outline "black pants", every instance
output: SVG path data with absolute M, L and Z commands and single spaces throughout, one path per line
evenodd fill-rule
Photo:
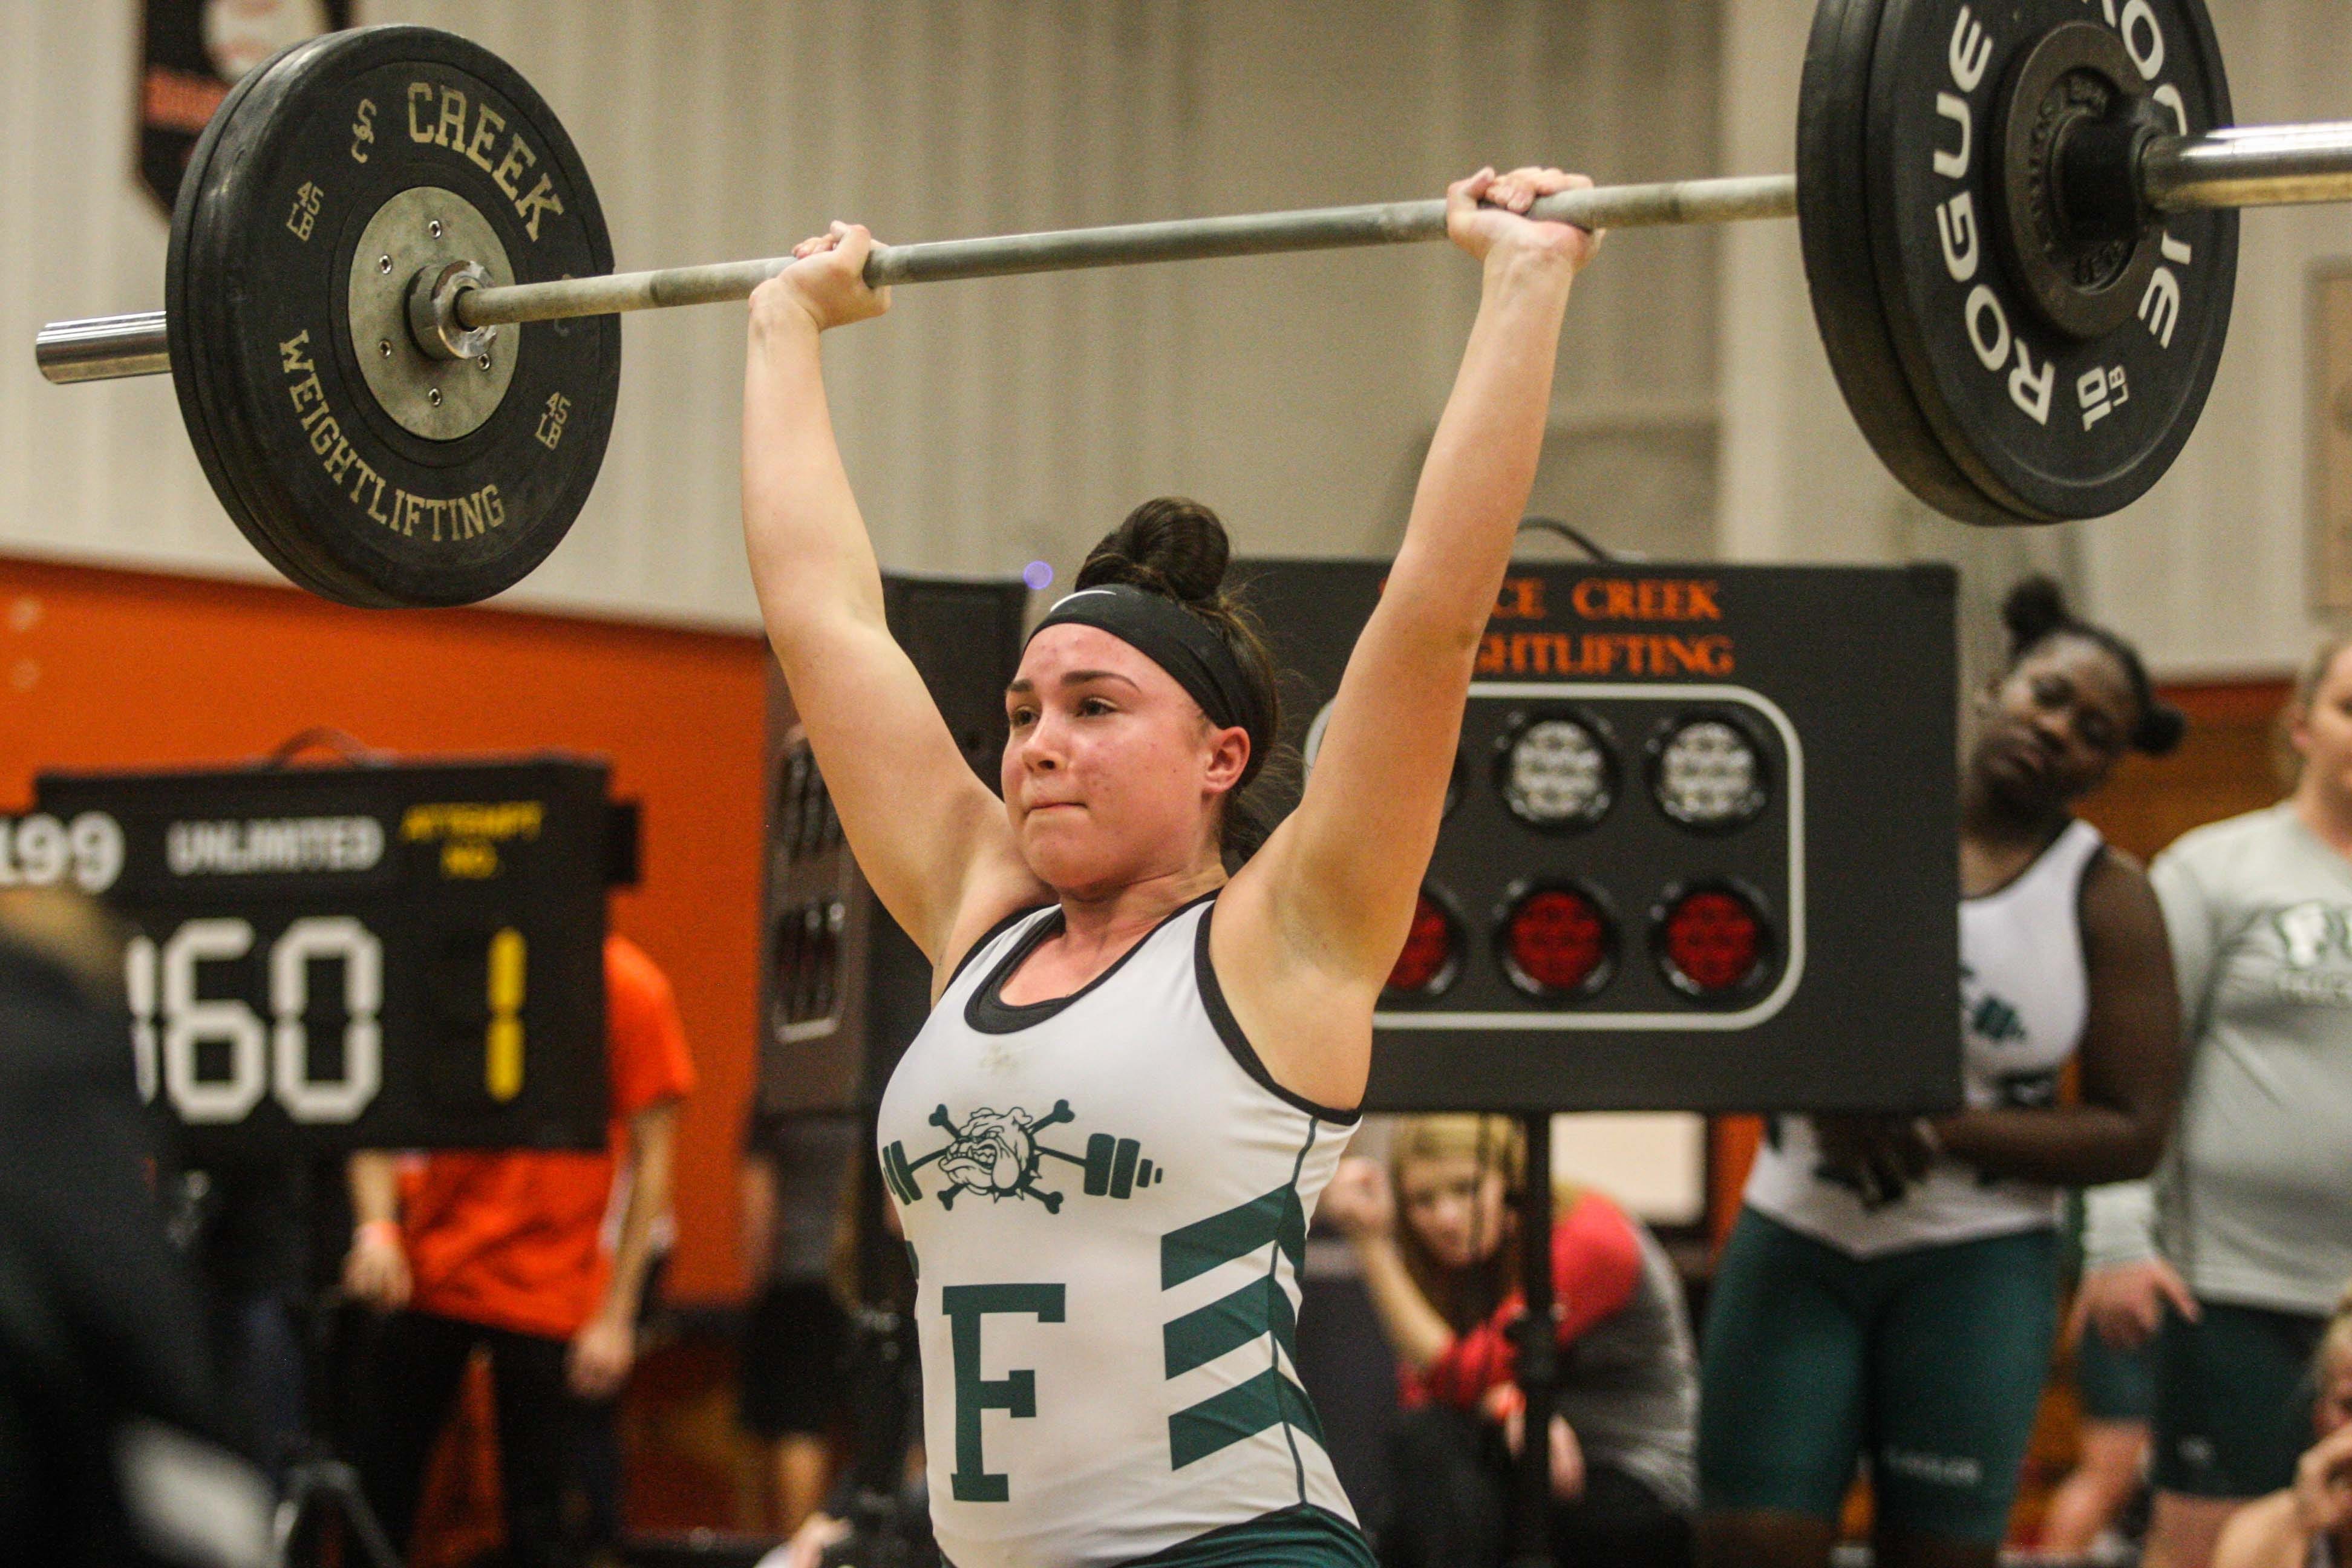
M 1391 1441 L 1392 1512 L 1380 1533 L 1379 1554 L 1384 1568 L 1499 1568 L 1512 1545 L 1514 1466 L 1496 1426 L 1467 1411 L 1432 1405 L 1407 1413 Z M 1686 1568 L 1692 1560 L 1692 1530 L 1688 1516 L 1673 1509 L 1644 1483 L 1623 1470 L 1589 1459 L 1584 1494 L 1575 1502 L 1554 1501 L 1551 1545 L 1557 1568 Z
M 408 1553 L 426 1464 L 452 1408 L 467 1363 L 477 1346 L 488 1347 L 495 1392 L 497 1440 L 509 1562 L 551 1568 L 576 1563 L 582 1553 L 564 1524 L 562 1500 L 568 1462 L 576 1451 L 583 1408 L 565 1384 L 566 1342 L 406 1310 L 386 1321 L 367 1360 L 362 1424 L 353 1446 L 368 1500 L 395 1548 Z

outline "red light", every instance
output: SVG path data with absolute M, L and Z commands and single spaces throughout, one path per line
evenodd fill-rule
M 1593 988 L 1605 978 L 1612 944 L 1609 921 L 1594 900 L 1572 889 L 1552 888 L 1536 891 L 1521 900 L 1510 914 L 1506 931 L 1506 952 L 1512 978 L 1525 988 L 1542 994 L 1571 994 Z
M 1427 993 L 1439 988 L 1450 978 L 1454 965 L 1455 941 L 1454 923 L 1443 907 L 1425 891 L 1418 897 L 1409 933 L 1386 984 L 1391 992 Z
M 1668 911 L 1663 923 L 1663 950 L 1671 978 L 1685 989 L 1703 994 L 1721 994 L 1740 987 L 1753 976 L 1763 960 L 1766 934 L 1763 921 L 1752 906 L 1736 892 L 1705 889 L 1682 897 Z

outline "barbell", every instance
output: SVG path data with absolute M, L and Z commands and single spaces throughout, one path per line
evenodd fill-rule
M 588 172 L 555 115 L 518 73 L 479 45 L 426 27 L 386 25 L 294 44 L 236 82 L 194 147 L 173 216 L 163 311 L 49 324 L 36 340 L 40 370 L 58 383 L 171 372 L 191 441 L 221 502 L 258 552 L 300 586 L 347 604 L 386 606 L 473 603 L 517 583 L 561 541 L 593 487 L 618 400 L 619 312 L 744 299 L 788 257 L 618 275 Z M 2109 514 L 2157 482 L 2194 428 L 2222 350 L 2234 283 L 2238 207 L 2352 199 L 2352 122 L 2234 128 L 2217 40 L 2200 0 L 1819 0 L 1801 83 L 1795 174 L 1602 187 L 1545 197 L 1538 216 L 1612 229 L 1796 216 L 1816 321 L 1845 400 L 1882 461 L 1917 496 L 1950 517 L 1979 523 L 2042 522 Z M 877 247 L 864 274 L 876 287 L 1127 264 L 1426 241 L 1444 236 L 1444 202 L 1433 199 Z

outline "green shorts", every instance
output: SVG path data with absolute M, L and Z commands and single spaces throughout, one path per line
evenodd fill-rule
M 1360 1529 L 1323 1509 L 1308 1504 L 1287 1508 L 1237 1524 L 1218 1528 L 1130 1564 L 1128 1568 L 1376 1568 L 1375 1560 Z
M 2155 1384 L 2153 1482 L 2158 1489 L 2192 1496 L 2231 1499 L 2253 1498 L 2292 1485 L 2299 1458 L 2311 1442 L 2309 1365 L 2326 1321 L 2322 1317 L 2202 1300 L 2202 1319 L 2192 1324 L 2168 1311 L 2154 1347 Z
M 2075 1384 L 2085 1419 L 2108 1423 L 2144 1423 L 2149 1420 L 2155 1405 L 2155 1366 L 2152 1347 L 2128 1349 L 2111 1345 L 2094 1330 L 2085 1330 L 2078 1342 L 2074 1367 Z
M 1710 1512 L 1780 1511 L 1835 1520 L 1858 1462 L 1869 1464 L 1878 1520 L 1901 1531 L 1959 1541 L 1998 1542 L 2005 1532 L 2054 1341 L 2059 1241 L 2050 1229 L 1931 1247 L 1860 1260 L 1744 1208 L 1717 1269 L 1704 1341 L 1698 1458 L 1702 1506 Z

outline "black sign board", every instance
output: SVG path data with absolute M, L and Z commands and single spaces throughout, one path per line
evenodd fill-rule
M 35 812 L 10 824 L 0 878 L 61 881 L 100 895 L 135 928 L 125 974 L 140 1089 L 177 1121 L 190 1159 L 330 1152 L 355 1148 L 602 1147 L 607 1135 L 603 946 L 614 813 L 603 763 L 552 757 L 331 768 L 40 775 Z
M 1926 1110 L 1956 1105 L 1959 1090 L 1958 945 L 1955 575 L 1948 568 L 1516 564 L 1481 644 L 1451 796 L 1414 929 L 1379 1011 L 1370 1110 Z M 1318 723 L 1388 571 L 1381 563 L 1266 562 L 1241 571 L 1294 684 L 1286 693 L 1286 734 L 1312 765 Z
M 145 0 L 139 87 L 138 160 L 141 181 L 168 214 L 196 140 L 232 86 L 240 78 L 280 48 L 322 32 L 352 26 L 352 0 Z

